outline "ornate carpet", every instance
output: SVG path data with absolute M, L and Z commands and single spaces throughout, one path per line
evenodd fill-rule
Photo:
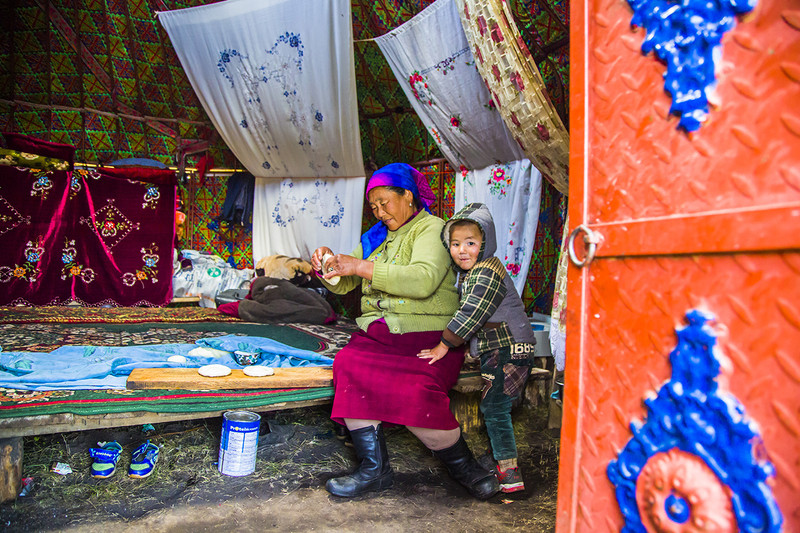
M 113 308 L 91 307 L 53 306 L 38 306 L 36 307 L 0 307 L 0 323 L 111 323 L 126 324 L 148 322 L 169 322 L 173 323 L 196 322 L 241 322 L 240 319 L 223 314 L 215 309 L 194 306 L 190 307 L 119 307 Z
M 49 320 L 38 323 L 9 323 L 5 316 L 0 317 L 0 345 L 3 351 L 28 351 L 47 352 L 62 345 L 122 346 L 171 343 L 194 343 L 198 338 L 230 334 L 268 337 L 295 347 L 333 356 L 345 344 L 356 327 L 354 322 L 343 319 L 332 325 L 246 323 L 237 319 L 220 322 L 202 322 L 186 320 L 190 316 L 175 312 L 184 309 L 144 309 L 140 311 L 168 311 L 162 317 L 182 317 L 184 321 L 175 323 L 140 322 L 144 315 L 136 313 L 127 316 L 116 309 L 94 309 L 91 318 L 97 321 L 80 324 L 59 324 Z M 106 390 L 26 391 L 0 387 L 0 418 L 69 413 L 81 415 L 93 415 L 139 411 L 170 413 L 201 412 L 234 409 L 250 409 L 280 403 L 333 397 L 333 387 L 294 389 L 218 390 L 212 391 L 168 390 Z M 24 313 L 16 314 L 11 320 L 24 318 Z M 114 323 L 130 319 L 133 323 Z M 218 316 L 225 317 L 211 308 Z

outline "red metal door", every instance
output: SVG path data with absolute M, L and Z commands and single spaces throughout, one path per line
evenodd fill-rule
M 571 123 L 570 230 L 584 224 L 599 240 L 593 261 L 582 268 L 570 265 L 568 284 L 567 357 L 557 524 L 558 531 L 800 531 L 800 222 L 800 5 L 797 0 L 763 0 L 723 36 L 716 71 L 716 98 L 706 121 L 690 134 L 678 127 L 678 118 L 669 114 L 672 98 L 665 90 L 664 64 L 640 51 L 646 31 L 631 26 L 633 9 L 623 0 L 573 1 L 571 15 Z M 695 17 L 711 2 L 661 2 L 661 10 L 696 7 Z

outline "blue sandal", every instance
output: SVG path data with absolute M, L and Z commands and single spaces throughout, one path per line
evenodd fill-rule
M 147 477 L 152 473 L 159 454 L 159 447 L 152 443 L 148 440 L 133 452 L 131 462 L 128 471 L 129 477 L 136 478 L 143 478 Z
M 90 448 L 90 455 L 95 460 L 91 466 L 92 477 L 99 478 L 108 478 L 114 474 L 123 448 L 119 443 L 113 441 L 111 442 L 98 442 L 99 448 Z

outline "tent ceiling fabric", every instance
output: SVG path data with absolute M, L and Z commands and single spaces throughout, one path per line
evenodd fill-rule
M 107 163 L 124 157 L 145 157 L 175 165 L 175 153 L 198 156 L 208 148 L 217 166 L 237 167 L 236 159 L 220 139 L 198 101 L 164 31 L 157 22 L 153 13 L 214 3 L 202 0 L 9 0 L 0 25 L 0 129 L 76 146 L 79 161 Z M 364 159 L 379 166 L 394 161 L 416 162 L 441 158 L 441 154 L 410 105 L 373 39 L 407 21 L 434 0 L 351 0 L 360 132 Z M 515 21 L 543 77 L 550 96 L 563 122 L 568 125 L 569 0 L 510 0 Z

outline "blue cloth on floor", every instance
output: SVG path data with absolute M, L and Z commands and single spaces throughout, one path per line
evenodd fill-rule
M 258 366 L 279 367 L 316 366 L 332 366 L 333 359 L 308 350 L 298 349 L 268 338 L 228 335 L 221 337 L 199 339 L 195 344 L 169 344 L 116 347 L 81 346 L 62 346 L 48 353 L 38 352 L 0 352 L 0 387 L 29 390 L 124 389 L 129 374 L 135 368 L 198 368 L 207 364 L 221 364 L 230 368 L 244 368 L 237 364 L 232 354 L 233 350 L 257 351 L 263 354 Z M 199 347 L 208 347 L 231 352 L 222 356 L 189 355 L 190 351 Z M 181 354 L 188 360 L 183 363 L 168 362 L 168 357 Z

